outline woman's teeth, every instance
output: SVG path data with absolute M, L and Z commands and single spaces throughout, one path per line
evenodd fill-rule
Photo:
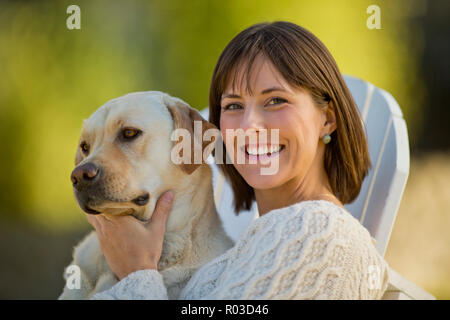
M 258 156 L 263 155 L 271 155 L 271 154 L 279 152 L 282 149 L 283 145 L 277 145 L 271 146 L 273 145 L 268 146 L 266 145 L 264 146 L 246 146 L 246 152 L 250 155 Z

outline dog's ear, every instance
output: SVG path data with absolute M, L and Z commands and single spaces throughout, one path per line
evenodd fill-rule
M 211 141 L 203 141 L 204 132 L 210 129 L 218 129 L 215 125 L 207 121 L 201 116 L 199 112 L 180 99 L 168 96 L 164 96 L 163 99 L 174 121 L 174 129 L 186 129 L 189 133 L 191 138 L 190 147 L 190 163 L 183 163 L 179 164 L 181 169 L 188 174 L 190 174 L 196 170 L 202 163 L 194 163 L 194 139 L 196 139 L 199 146 L 201 146 L 201 151 L 202 157 L 201 162 L 209 156 L 213 149 L 216 141 L 215 136 L 211 137 Z M 199 132 L 194 132 L 194 121 L 198 121 L 201 122 L 201 137 Z M 183 157 L 183 150 L 180 150 L 180 156 Z M 176 144 L 182 142 L 179 139 Z

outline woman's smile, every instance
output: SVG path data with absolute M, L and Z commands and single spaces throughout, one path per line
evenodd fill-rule
M 282 152 L 286 149 L 286 146 L 281 144 L 279 145 L 272 145 L 268 144 L 264 145 L 252 145 L 248 144 L 240 148 L 245 154 L 246 163 L 252 164 L 256 164 L 259 162 L 265 164 L 274 159 L 275 157 L 279 157 Z

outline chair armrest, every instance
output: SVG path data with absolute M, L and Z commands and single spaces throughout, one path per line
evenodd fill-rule
M 381 300 L 436 300 L 436 298 L 432 295 L 412 282 L 407 279 L 389 267 L 388 272 L 389 281 L 388 286 Z

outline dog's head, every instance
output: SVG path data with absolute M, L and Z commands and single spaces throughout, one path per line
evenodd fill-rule
M 153 211 L 157 198 L 166 190 L 175 186 L 184 178 L 196 170 L 202 164 L 192 164 L 188 163 L 174 164 L 171 160 L 171 152 L 174 144 L 171 140 L 171 135 L 174 129 L 181 128 L 193 132 L 194 120 L 202 120 L 202 131 L 215 127 L 201 117 L 199 113 L 181 100 L 156 91 L 129 94 L 110 101 L 101 107 L 88 119 L 84 121 L 82 132 L 75 159 L 75 168 L 71 175 L 75 196 L 80 207 L 86 212 L 92 214 L 104 213 L 121 215 L 132 214 L 142 220 L 148 219 Z

